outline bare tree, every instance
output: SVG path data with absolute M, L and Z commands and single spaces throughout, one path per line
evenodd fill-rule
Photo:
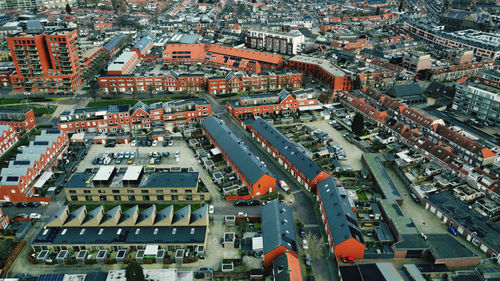
M 315 234 L 311 233 L 312 232 L 307 232 L 305 236 L 306 241 L 307 239 L 308 245 L 308 249 L 305 250 L 306 253 L 312 256 L 316 256 L 319 257 L 323 256 L 323 251 L 324 245 L 321 244 L 323 244 L 323 240 Z

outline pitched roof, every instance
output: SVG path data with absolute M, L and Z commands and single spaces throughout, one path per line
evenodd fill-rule
M 274 200 L 262 207 L 262 226 L 264 247 L 264 252 L 265 254 L 281 246 L 282 246 L 297 254 L 297 246 L 292 211 L 289 206 L 282 201 L 278 200 Z
M 258 118 L 248 124 L 265 139 L 283 156 L 298 170 L 310 180 L 313 180 L 319 174 L 324 171 L 323 168 L 310 158 L 302 151 L 297 148 L 296 144 L 292 142 L 274 127 L 262 118 Z
M 238 168 L 245 177 L 252 185 L 256 183 L 265 175 L 271 175 L 270 171 L 255 157 L 239 138 L 238 139 L 230 129 L 219 119 L 213 116 L 209 116 L 203 121 L 202 126 L 205 130 L 214 140 L 220 148 L 226 155 Z
M 303 280 L 300 268 L 300 263 L 297 257 L 289 253 L 285 253 L 277 257 L 273 262 L 273 273 L 274 281 L 299 281 Z
M 364 241 L 362 235 L 348 198 L 343 187 L 337 185 L 333 177 L 329 177 L 318 183 L 318 193 L 319 193 L 329 227 L 332 234 L 335 246 L 348 239 L 353 238 L 364 244 Z

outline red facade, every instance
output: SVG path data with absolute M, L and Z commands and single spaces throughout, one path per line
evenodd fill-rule
M 11 125 L 4 125 L 2 129 L 4 130 L 0 132 L 0 155 L 2 155 L 7 151 L 19 140 L 20 136 L 13 125 L 14 124 L 9 124 Z
M 36 145 L 37 140 L 49 140 L 45 137 L 48 131 L 42 131 L 42 135 L 35 137 L 35 143 L 30 143 L 23 153 L 16 156 L 16 160 L 9 162 L 9 167 L 2 169 L 1 174 L 2 178 L 0 182 L 0 200 L 7 201 L 27 201 L 35 192 L 33 183 L 49 164 L 55 162 L 57 158 L 62 158 L 62 153 L 67 150 L 69 141 L 66 131 L 56 132 L 56 136 L 50 137 L 51 141 L 46 145 Z M 29 157 L 28 165 L 16 161 L 23 161 Z
M 352 84 L 351 77 L 341 71 L 330 65 L 326 65 L 326 63 L 331 64 L 328 62 L 323 62 L 318 59 L 314 59 L 306 58 L 305 60 L 301 60 L 292 58 L 286 61 L 286 66 L 287 70 L 298 70 L 302 72 L 313 76 L 329 86 L 334 91 L 338 91 L 343 90 L 347 91 L 352 89 Z
M 125 106 L 117 106 L 98 108 L 88 108 L 78 109 L 71 112 L 67 112 L 59 116 L 58 129 L 66 131 L 69 133 L 82 132 L 121 132 L 125 133 L 133 131 L 137 129 L 149 129 L 154 126 L 160 126 L 166 129 L 168 125 L 174 126 L 183 123 L 194 122 L 212 114 L 211 105 L 203 100 L 186 100 L 177 102 L 163 103 L 159 103 L 148 106 L 140 102 L 133 107 Z
M 20 33 L 6 39 L 17 71 L 11 77 L 11 81 L 14 91 L 18 92 L 29 91 L 41 92 L 58 91 L 75 91 L 82 83 L 81 70 L 77 45 L 78 37 L 78 30 L 70 31 L 58 31 L 48 34 L 36 34 Z
M 206 80 L 205 75 L 193 75 L 189 74 L 183 75 L 178 75 L 172 72 L 167 74 L 159 76 L 129 76 L 125 75 L 121 76 L 107 76 L 99 77 L 98 80 L 101 91 L 106 92 L 131 92 L 160 91 L 183 92 L 197 92 L 205 90 Z
M 235 93 L 250 92 L 273 91 L 284 89 L 296 89 L 301 87 L 303 74 L 299 72 L 286 72 L 284 73 L 262 73 L 258 75 L 236 75 L 232 73 L 229 74 L 224 77 L 213 78 L 209 78 L 207 82 L 207 89 L 210 94 L 218 94 Z
M 11 125 L 18 131 L 28 131 L 32 129 L 36 126 L 36 121 L 33 109 L 26 110 L 22 109 L 0 109 L 0 125 Z

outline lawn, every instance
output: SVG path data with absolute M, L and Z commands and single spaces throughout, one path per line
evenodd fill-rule
M 37 105 L 33 104 L 34 105 L 29 105 L 33 110 L 36 117 L 39 117 L 45 114 L 50 114 L 54 113 L 57 107 L 52 105 L 45 106 L 41 105 Z M 13 108 L 22 109 L 28 107 L 25 105 L 10 105 L 8 106 L 4 106 L 1 108 Z

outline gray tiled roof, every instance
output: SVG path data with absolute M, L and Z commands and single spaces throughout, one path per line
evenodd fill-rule
M 361 231 L 358 225 L 347 196 L 343 187 L 337 185 L 335 181 L 331 176 L 318 183 L 317 189 L 323 205 L 326 218 L 328 224 L 333 237 L 334 244 L 337 245 L 350 238 L 354 238 L 362 243 L 364 243 Z
M 270 175 L 269 170 L 264 166 L 260 162 L 249 150 L 240 139 L 236 137 L 222 121 L 212 116 L 209 116 L 203 121 L 202 126 L 220 147 L 229 159 L 234 163 L 249 182 L 253 185 L 258 181 L 266 174 Z
M 262 226 L 264 249 L 264 254 L 268 253 L 280 246 L 284 246 L 292 252 L 297 253 L 297 247 L 292 210 L 282 201 L 274 200 L 262 207 Z
M 261 135 L 265 139 L 283 156 L 289 161 L 306 177 L 310 180 L 312 180 L 323 171 L 322 167 L 320 166 L 303 152 L 296 147 L 297 146 L 275 128 L 262 118 L 258 118 L 248 124 Z

